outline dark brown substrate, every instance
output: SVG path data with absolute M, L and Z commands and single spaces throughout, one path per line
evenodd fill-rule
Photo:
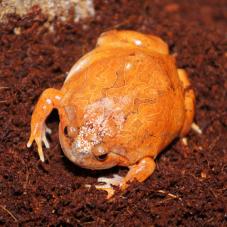
M 7 24 L 0 24 L 0 224 L 8 226 L 18 225 L 27 226 L 61 225 L 76 226 L 151 226 L 227 226 L 227 100 L 226 96 L 227 84 L 226 72 L 227 68 L 226 29 L 227 25 L 226 0 L 156 1 L 106 1 L 96 0 L 96 17 L 76 24 L 71 22 L 54 22 L 54 32 L 48 31 L 46 24 L 46 18 L 36 9 L 30 14 L 21 18 L 11 15 Z M 115 172 L 125 173 L 125 169 L 116 168 L 105 171 L 91 171 L 82 169 L 69 162 L 63 154 L 58 141 L 58 117 L 55 111 L 48 120 L 48 124 L 54 132 L 51 136 L 51 149 L 45 151 L 47 162 L 42 164 L 38 158 L 35 145 L 30 149 L 26 148 L 30 127 L 30 117 L 35 104 L 42 91 L 49 87 L 60 88 L 66 76 L 66 73 L 77 59 L 94 47 L 96 40 L 100 33 L 114 28 L 123 29 L 132 29 L 161 36 L 169 45 L 172 53 L 177 54 L 177 65 L 188 70 L 197 97 L 196 110 L 196 121 L 203 130 L 203 134 L 199 135 L 192 131 L 188 136 L 188 147 L 183 146 L 179 140 L 174 141 L 167 149 L 160 154 L 157 160 L 157 168 L 154 174 L 144 183 L 134 183 L 125 193 L 118 193 L 113 200 L 106 202 L 105 197 L 105 192 L 85 188 L 84 184 L 94 184 L 99 176 L 104 175 L 108 176 Z M 14 34 L 21 30 L 21 35 Z

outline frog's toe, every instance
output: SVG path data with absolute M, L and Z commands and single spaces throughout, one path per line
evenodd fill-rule
M 184 146 L 188 146 L 188 139 L 185 137 L 184 136 L 181 140 L 181 141 Z
M 116 174 L 114 174 L 112 178 L 103 177 L 99 177 L 98 180 L 99 183 L 105 183 L 106 185 L 110 185 L 110 186 L 112 185 L 116 186 L 120 186 L 120 185 L 122 182 L 123 181 L 123 177 L 120 176 Z
M 38 147 L 38 154 L 41 161 L 44 162 L 45 161 L 44 157 L 44 153 L 43 153 L 41 140 L 39 139 L 37 140 L 36 138 L 36 142 Z
M 46 126 L 45 125 L 45 129 L 47 134 L 51 134 L 52 132 L 52 130 Z
M 42 142 L 40 138 L 41 137 L 35 137 L 32 135 L 31 135 L 27 144 L 27 147 L 30 148 L 34 140 L 36 142 L 38 149 L 38 154 L 41 161 L 44 162 L 45 160 L 44 161 L 44 156 L 42 148 Z
M 113 186 L 107 185 L 95 185 L 96 189 L 101 190 L 103 190 L 107 192 L 107 199 L 111 198 L 114 194 L 115 192 L 115 190 L 111 187 Z
M 51 134 L 51 132 L 52 132 L 50 128 L 48 128 L 45 124 L 44 127 L 42 128 L 44 128 L 42 132 L 42 141 L 44 144 L 46 148 L 50 148 L 50 145 L 47 139 L 46 134 Z
M 31 136 L 30 135 L 29 141 L 27 143 L 27 148 L 30 148 L 34 140 L 35 139 Z
M 95 185 L 96 189 L 101 190 L 103 190 L 107 192 L 107 199 L 111 198 L 114 194 L 115 190 L 113 189 L 112 185 L 116 186 L 120 186 L 120 185 L 122 182 L 123 177 L 120 176 L 116 174 L 114 174 L 112 178 L 102 177 L 98 178 L 98 183 L 102 183 L 103 184 Z
M 44 144 L 46 148 L 50 148 L 50 145 L 47 139 L 45 134 L 43 134 L 42 137 L 42 141 Z
M 95 185 L 95 188 L 98 190 L 103 190 L 107 192 L 107 199 L 111 198 L 114 194 L 115 190 L 113 189 L 111 185 L 107 184 L 103 184 L 105 185 Z M 87 188 L 91 188 L 91 185 L 90 184 L 86 184 L 85 187 Z
M 202 134 L 203 133 L 201 128 L 194 122 L 193 122 L 191 126 L 192 130 L 194 131 L 198 134 Z

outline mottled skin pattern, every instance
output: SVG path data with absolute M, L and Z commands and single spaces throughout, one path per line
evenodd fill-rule
M 155 168 L 154 160 L 158 153 L 170 143 L 174 138 L 185 135 L 190 130 L 194 115 L 194 103 L 195 97 L 185 71 L 176 67 L 175 59 L 169 54 L 167 44 L 158 37 L 143 34 L 131 31 L 118 31 L 114 30 L 102 34 L 98 40 L 97 47 L 79 60 L 72 68 L 61 90 L 49 88 L 42 93 L 33 113 L 31 123 L 31 134 L 28 144 L 29 147 L 35 139 L 41 160 L 45 161 L 42 150 L 42 142 L 49 148 L 45 135 L 46 131 L 45 120 L 54 107 L 58 109 L 60 117 L 59 138 L 64 153 L 74 163 L 82 167 L 92 169 L 106 169 L 117 165 L 129 167 L 129 171 L 125 178 L 115 181 L 108 180 L 111 184 L 119 185 L 122 189 L 126 188 L 129 182 L 135 179 L 141 182 L 151 175 Z M 110 193 L 111 185 L 99 188 L 106 190 Z

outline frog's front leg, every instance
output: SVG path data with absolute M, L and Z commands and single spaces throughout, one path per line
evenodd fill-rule
M 98 189 L 107 191 L 108 195 L 107 199 L 108 198 L 110 198 L 114 193 L 114 191 L 111 185 L 119 186 L 121 190 L 125 190 L 128 187 L 129 183 L 135 180 L 142 182 L 146 180 L 153 172 L 155 170 L 155 166 L 156 166 L 154 161 L 153 158 L 149 157 L 145 157 L 136 164 L 129 167 L 129 171 L 125 177 L 118 177 L 120 176 L 116 175 L 115 174 L 113 178 L 109 178 L 103 177 L 99 178 L 98 181 L 99 182 L 105 183 L 105 185 L 96 185 L 97 190 Z
M 53 109 L 53 108 L 57 108 L 61 105 L 60 104 L 62 97 L 62 92 L 56 89 L 50 88 L 44 91 L 41 95 L 36 105 L 32 115 L 31 122 L 31 131 L 29 140 L 27 144 L 27 148 L 31 146 L 34 140 L 35 140 L 36 143 L 38 147 L 38 153 L 41 160 L 42 161 L 44 161 L 44 157 L 42 149 L 42 141 L 47 148 L 50 146 L 46 138 L 46 132 L 50 132 L 50 129 L 47 128 L 45 122 L 46 119 Z

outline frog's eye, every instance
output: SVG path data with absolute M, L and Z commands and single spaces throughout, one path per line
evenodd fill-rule
M 109 154 L 102 154 L 104 155 L 96 156 L 95 156 L 98 161 L 105 161 L 107 159 L 107 155 Z
M 108 155 L 107 149 L 105 149 L 104 144 L 101 144 L 94 146 L 92 150 L 92 152 L 95 157 L 98 161 L 105 161 L 107 159 Z
M 64 135 L 67 137 L 73 137 L 77 136 L 78 130 L 77 128 L 69 126 L 66 126 L 64 129 Z

